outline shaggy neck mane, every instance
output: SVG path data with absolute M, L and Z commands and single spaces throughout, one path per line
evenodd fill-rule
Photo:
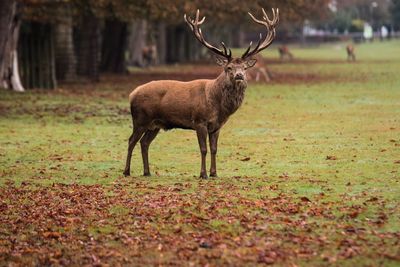
M 218 99 L 221 106 L 223 112 L 229 115 L 235 112 L 241 105 L 244 98 L 244 94 L 247 86 L 246 80 L 241 83 L 237 84 L 238 83 L 233 83 L 228 79 L 227 79 L 226 75 L 223 71 L 214 82 L 214 91 L 215 89 L 214 95 L 218 95 L 217 99 Z

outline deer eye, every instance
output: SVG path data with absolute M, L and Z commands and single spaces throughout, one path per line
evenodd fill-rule
M 227 67 L 227 71 L 229 72 L 232 71 L 232 67 Z

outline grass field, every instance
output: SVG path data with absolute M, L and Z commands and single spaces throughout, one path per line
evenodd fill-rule
M 293 48 L 294 62 L 270 64 L 272 73 L 301 75 L 304 79 L 250 85 L 243 105 L 224 127 L 220 136 L 218 159 L 219 179 L 199 180 L 200 156 L 195 132 L 178 130 L 161 133 L 150 147 L 150 165 L 153 177 L 142 177 L 142 166 L 139 147 L 135 148 L 132 163 L 132 177 L 124 178 L 122 174 L 131 127 L 127 95 L 138 82 L 139 71 L 124 77 L 107 77 L 99 84 L 70 84 L 53 91 L 32 90 L 25 93 L 0 92 L 0 266 L 33 265 L 170 265 L 251 266 L 269 264 L 281 266 L 400 266 L 400 41 L 384 42 L 356 46 L 358 63 L 346 63 L 343 43 L 311 48 Z M 271 59 L 278 57 L 275 49 L 264 54 Z

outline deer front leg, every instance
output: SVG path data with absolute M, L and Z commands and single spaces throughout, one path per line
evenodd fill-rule
M 210 176 L 213 177 L 217 177 L 216 162 L 217 147 L 219 134 L 219 130 L 217 131 L 209 134 L 209 139 L 211 155 L 211 159 Z
M 199 126 L 196 130 L 199 145 L 201 153 L 201 167 L 200 178 L 206 179 L 208 178 L 206 170 L 206 162 L 207 146 L 207 142 L 206 144 L 207 138 L 207 128 L 204 126 Z

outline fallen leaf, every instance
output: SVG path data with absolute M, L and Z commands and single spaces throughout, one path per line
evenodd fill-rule
M 61 233 L 57 232 L 44 232 L 43 235 L 46 238 L 52 238 L 57 239 L 61 237 Z
M 302 200 L 300 201 L 306 202 L 310 202 L 312 201 L 308 198 L 304 196 L 300 198 Z

